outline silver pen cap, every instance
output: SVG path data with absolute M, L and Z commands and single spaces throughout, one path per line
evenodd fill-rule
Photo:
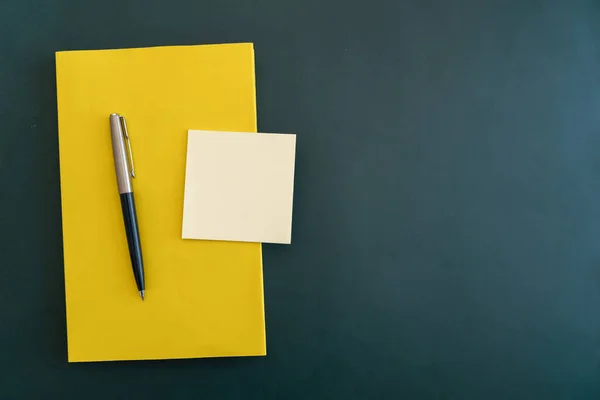
M 131 178 L 135 176 L 132 153 L 130 140 L 126 124 L 124 117 L 117 114 L 111 114 L 109 118 L 110 122 L 112 145 L 118 188 L 120 194 L 132 192 Z

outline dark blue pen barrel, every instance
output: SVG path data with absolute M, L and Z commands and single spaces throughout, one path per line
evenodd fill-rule
M 145 290 L 143 263 L 138 225 L 133 192 L 120 194 L 123 216 L 129 250 L 134 276 L 138 290 L 139 291 Z

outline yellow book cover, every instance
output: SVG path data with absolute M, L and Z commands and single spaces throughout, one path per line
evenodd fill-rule
M 69 362 L 266 355 L 264 316 L 261 244 L 187 240 L 181 239 L 187 136 L 188 129 L 239 131 L 257 131 L 253 44 L 227 44 L 223 45 L 182 46 L 110 50 L 57 52 L 56 62 L 61 189 L 68 348 Z M 145 301 L 141 300 L 136 288 L 129 256 L 112 152 L 109 119 L 111 112 L 126 116 L 136 173 L 133 182 L 146 278 Z

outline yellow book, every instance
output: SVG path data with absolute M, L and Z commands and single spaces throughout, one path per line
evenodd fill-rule
M 265 339 L 261 244 L 181 240 L 187 129 L 256 131 L 254 56 L 252 43 L 219 45 L 163 47 L 113 50 L 57 52 L 56 58 L 60 163 L 68 348 L 69 362 L 266 355 Z M 145 302 L 140 299 L 135 283 L 128 251 L 112 152 L 109 119 L 111 112 L 126 116 L 136 173 L 133 182 L 146 278 Z

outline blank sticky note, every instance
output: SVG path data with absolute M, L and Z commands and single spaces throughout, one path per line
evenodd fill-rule
M 292 134 L 273 134 L 190 130 L 188 136 L 182 237 L 186 239 L 197 239 L 290 244 L 291 240 L 294 170 L 296 136 Z

